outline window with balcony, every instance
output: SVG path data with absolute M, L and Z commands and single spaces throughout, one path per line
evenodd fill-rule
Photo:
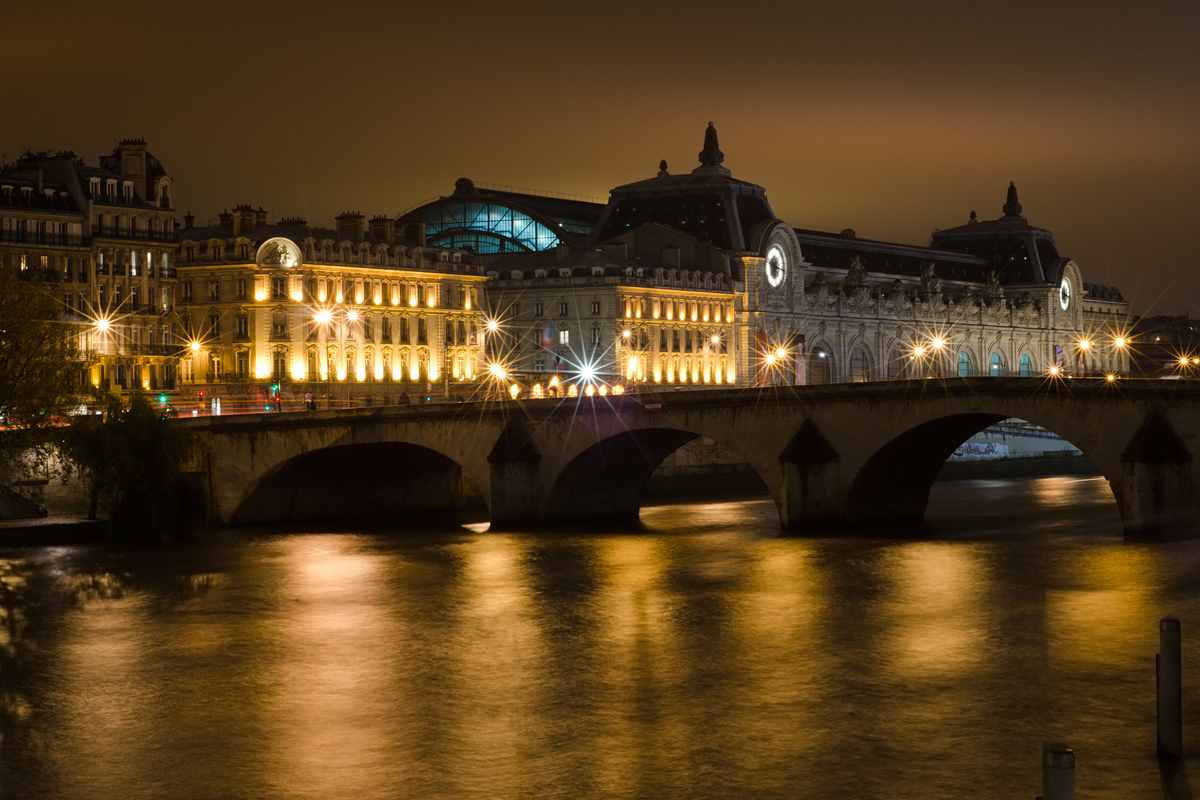
M 272 299 L 279 300 L 283 300 L 287 299 L 286 290 L 286 279 L 283 277 L 272 277 L 271 282 L 271 291 Z
M 287 338 L 287 313 L 277 312 L 272 314 L 272 327 L 271 329 L 273 338 Z

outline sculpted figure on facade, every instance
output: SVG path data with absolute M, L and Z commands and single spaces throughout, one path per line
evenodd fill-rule
M 998 274 L 996 270 L 990 270 L 984 289 L 984 295 L 988 301 L 992 301 L 1004 298 L 1004 290 L 1000 282 Z
M 845 280 L 845 288 L 848 294 L 854 289 L 865 286 L 866 285 L 867 271 L 861 260 L 859 255 L 855 254 L 849 267 Z
M 924 265 L 922 269 L 921 282 L 921 290 L 923 295 L 927 298 L 934 294 L 939 294 L 941 290 L 941 278 L 935 274 L 935 267 L 934 263 L 930 262 Z

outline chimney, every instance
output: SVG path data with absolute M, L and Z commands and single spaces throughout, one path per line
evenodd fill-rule
M 301 227 L 306 227 L 308 222 L 304 219 L 299 217 L 284 217 L 277 223 L 282 226 Z
M 379 239 L 390 243 L 395 237 L 395 221 L 389 217 L 383 216 L 374 216 L 370 222 L 370 234 L 372 238 Z
M 189 211 L 184 217 L 185 229 L 192 229 L 194 226 L 194 216 Z
M 245 204 L 235 206 L 233 223 L 234 235 L 243 235 L 248 233 L 254 229 L 256 216 L 252 206 Z
M 365 216 L 357 212 L 344 212 L 336 217 L 337 229 L 340 236 L 360 240 L 364 238 L 365 228 Z
M 146 141 L 142 139 L 126 139 L 121 141 L 118 147 L 120 155 L 120 172 L 123 177 L 133 182 L 135 191 L 141 199 L 153 202 L 155 198 L 153 192 L 148 192 L 149 171 L 147 165 Z
M 234 228 L 234 215 L 225 210 L 219 215 L 220 225 L 221 228 Z
M 261 228 L 267 225 L 268 212 L 260 206 L 255 213 L 255 223 L 254 225 L 255 229 Z
M 561 243 L 556 246 L 556 261 L 559 263 L 563 263 L 569 261 L 571 250 L 570 244 Z
M 426 242 L 426 227 L 423 221 L 404 223 L 403 235 L 403 239 L 407 242 L 421 246 L 425 246 Z

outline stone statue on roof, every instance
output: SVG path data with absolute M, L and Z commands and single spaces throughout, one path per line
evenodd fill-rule
M 940 292 L 941 286 L 941 278 L 935 274 L 935 263 L 929 262 L 922 267 L 921 284 L 922 292 L 928 295 Z
M 991 270 L 988 275 L 984 291 L 985 298 L 994 299 L 999 299 L 1004 297 L 1004 290 L 1000 282 L 998 274 L 996 270 Z
M 846 276 L 845 283 L 847 289 L 856 288 L 866 285 L 867 271 L 863 264 L 859 255 L 855 254 L 850 265 Z

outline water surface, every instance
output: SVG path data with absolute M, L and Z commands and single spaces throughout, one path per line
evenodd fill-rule
M 1177 613 L 1185 629 L 1185 683 L 1200 660 L 1200 544 L 1127 544 L 1103 480 L 1072 478 L 939 483 L 935 488 L 928 527 L 917 537 L 784 538 L 769 498 L 644 508 L 642 533 L 491 534 L 486 532 L 237 534 L 188 548 L 113 552 L 102 547 L 0 552 L 4 625 L 0 638 L 0 795 L 16 798 L 1017 798 L 1039 794 L 1041 743 L 1061 739 L 1077 749 L 1080 798 L 1162 798 L 1163 778 L 1154 753 L 1154 661 L 1159 616 Z M 1186 721 L 1200 721 L 1200 693 L 1186 696 Z M 1176 796 L 1186 789 L 1190 759 L 1174 777 Z M 1200 742 L 1200 726 L 1187 724 L 1185 742 Z

